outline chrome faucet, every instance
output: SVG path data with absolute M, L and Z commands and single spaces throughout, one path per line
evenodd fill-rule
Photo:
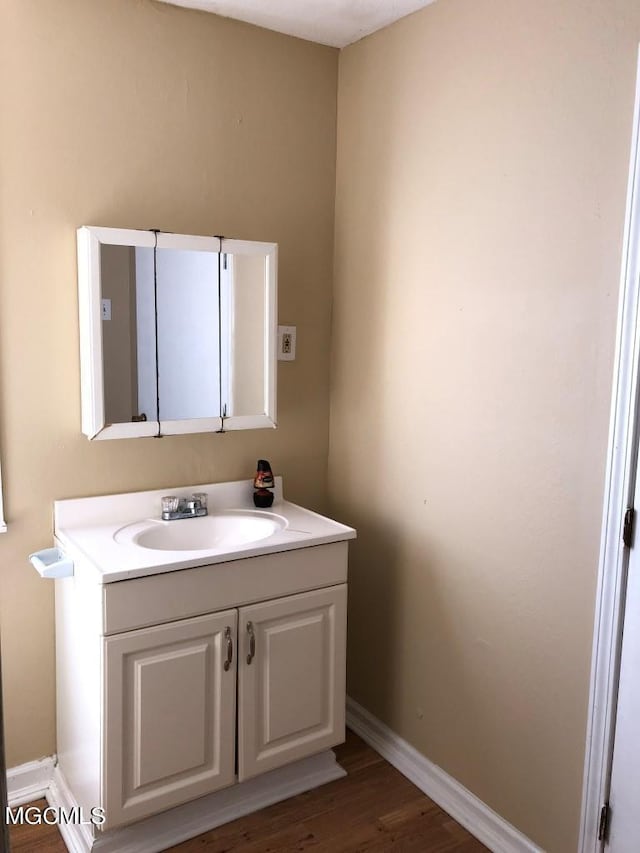
M 179 498 L 175 496 L 167 496 L 162 498 L 162 520 L 169 521 L 206 516 L 208 513 L 206 493 L 197 493 L 188 498 Z

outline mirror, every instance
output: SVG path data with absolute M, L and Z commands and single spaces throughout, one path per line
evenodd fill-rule
M 157 325 L 159 421 L 210 418 L 219 418 L 221 413 L 219 346 L 220 331 L 219 306 L 218 252 L 165 249 L 157 249 L 156 263 L 157 277 Z
M 83 432 L 91 438 L 120 438 L 218 430 L 275 427 L 276 244 L 105 228 L 85 227 L 78 230 L 78 250 Z

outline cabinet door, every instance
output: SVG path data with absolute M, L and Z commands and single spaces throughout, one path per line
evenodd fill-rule
M 134 631 L 106 638 L 104 642 L 105 704 L 106 715 L 103 728 L 103 796 L 106 815 L 105 829 L 116 827 L 159 812 L 232 784 L 235 779 L 235 723 L 237 610 L 214 614 Z
M 344 740 L 345 710 L 346 599 L 348 587 L 342 585 L 243 608 L 239 612 L 239 661 L 238 768 L 240 781 L 321 751 Z

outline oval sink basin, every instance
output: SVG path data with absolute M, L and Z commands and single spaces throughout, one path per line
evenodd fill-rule
M 171 521 L 149 520 L 132 524 L 120 529 L 115 535 L 116 541 L 123 544 L 130 543 L 147 549 L 169 551 L 197 551 L 217 549 L 230 549 L 265 539 L 287 526 L 286 520 L 280 516 L 247 510 L 219 512 L 200 518 Z

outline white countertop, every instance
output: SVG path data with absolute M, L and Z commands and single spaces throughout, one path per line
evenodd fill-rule
M 252 481 L 188 486 L 136 493 L 57 501 L 54 510 L 54 527 L 57 543 L 70 557 L 83 562 L 82 558 L 91 562 L 102 584 L 204 565 L 213 564 L 351 539 L 357 537 L 354 529 L 282 499 L 282 478 L 277 476 L 274 489 L 275 499 L 272 508 L 259 510 L 262 515 L 275 515 L 282 526 L 265 539 L 239 545 L 175 551 L 153 549 L 115 539 L 123 527 L 145 521 L 157 521 L 160 517 L 161 497 L 168 494 L 188 496 L 195 492 L 207 492 L 210 516 L 230 510 L 254 510 Z M 179 524 L 198 525 L 200 518 L 165 522 L 172 525 Z

